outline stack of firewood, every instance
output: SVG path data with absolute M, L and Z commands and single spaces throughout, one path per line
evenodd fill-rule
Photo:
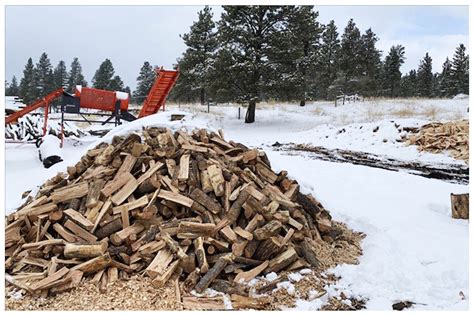
M 126 137 L 115 137 L 111 144 L 103 143 L 92 149 L 74 165 L 46 182 L 35 196 L 7 217 L 5 249 L 7 281 L 28 291 L 45 295 L 59 293 L 78 286 L 87 274 L 102 288 L 118 279 L 142 272 L 150 277 L 154 286 L 161 287 L 173 276 L 179 280 L 183 293 L 202 293 L 209 287 L 245 298 L 245 291 L 238 291 L 241 282 L 250 280 L 262 274 L 318 266 L 318 254 L 314 243 L 332 243 L 341 233 L 332 223 L 330 215 L 316 199 L 300 192 L 298 182 L 287 177 L 287 171 L 273 172 L 265 152 L 223 139 L 222 133 L 210 133 L 203 129 L 190 133 L 154 127 L 142 130 L 141 135 L 131 134 Z M 194 300 L 187 296 L 188 303 Z
M 444 123 L 436 122 L 423 125 L 417 134 L 408 137 L 407 143 L 410 145 L 418 145 L 419 151 L 426 151 L 435 153 L 439 153 L 447 150 L 454 158 L 464 160 L 468 163 L 469 157 L 469 123 L 466 119 L 460 121 L 456 121 Z

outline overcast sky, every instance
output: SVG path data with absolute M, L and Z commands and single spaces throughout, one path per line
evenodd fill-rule
M 121 76 L 125 84 L 134 89 L 139 70 L 145 60 L 157 66 L 171 67 L 186 48 L 179 35 L 188 32 L 190 26 L 197 18 L 197 12 L 203 6 L 6 6 L 6 78 L 9 82 L 14 74 L 20 80 L 25 64 L 30 56 L 36 64 L 42 52 L 46 52 L 55 66 L 59 60 L 65 60 L 69 71 L 69 66 L 73 57 L 79 57 L 86 79 L 90 84 L 96 69 L 105 58 L 111 59 L 116 73 Z M 460 42 L 468 46 L 468 6 L 316 6 L 315 10 L 319 11 L 319 22 L 326 23 L 334 18 L 340 34 L 351 17 L 362 32 L 371 27 L 380 39 L 376 46 L 385 54 L 392 45 L 401 44 L 406 48 L 406 61 L 402 68 L 403 73 L 417 67 L 420 60 L 427 51 L 433 58 L 433 71 L 440 71 L 442 64 L 447 56 L 451 58 L 456 47 Z M 221 7 L 213 7 L 214 19 L 218 19 L 222 11 Z

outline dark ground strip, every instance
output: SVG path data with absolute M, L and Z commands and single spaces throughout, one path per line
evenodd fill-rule
M 428 178 L 437 179 L 456 184 L 469 184 L 469 167 L 455 164 L 451 164 L 439 163 L 435 165 L 414 161 L 405 161 L 399 160 L 385 156 L 369 153 L 356 151 L 337 149 L 328 149 L 323 147 L 292 143 L 280 144 L 278 142 L 272 145 L 276 150 L 280 151 L 297 152 L 301 151 L 311 153 L 311 158 L 326 161 L 342 163 L 348 163 L 394 171 L 405 171 L 411 174 Z

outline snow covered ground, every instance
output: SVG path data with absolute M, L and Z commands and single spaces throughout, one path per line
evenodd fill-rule
M 434 163 L 446 162 L 465 164 L 442 154 L 419 153 L 414 146 L 408 146 L 396 141 L 401 135 L 397 128 L 419 126 L 431 120 L 450 120 L 467 118 L 468 99 L 450 100 L 383 100 L 344 105 L 335 108 L 333 103 L 318 102 L 302 108 L 296 105 L 269 105 L 257 106 L 256 123 L 249 125 L 242 122 L 246 110 L 242 108 L 241 119 L 237 120 L 238 110 L 237 106 L 213 106 L 208 114 L 205 106 L 179 106 L 189 112 L 183 121 L 169 122 L 169 114 L 178 111 L 177 106 L 168 106 L 167 111 L 118 127 L 102 139 L 93 137 L 67 140 L 63 152 L 64 161 L 45 170 L 38 159 L 35 145 L 6 144 L 6 213 L 12 212 L 21 202 L 20 193 L 37 185 L 75 162 L 90 148 L 102 141 L 110 141 L 113 135 L 140 129 L 142 125 L 165 125 L 173 128 L 188 127 L 224 128 L 226 138 L 265 149 L 275 171 L 284 169 L 300 183 L 302 192 L 313 194 L 330 211 L 334 218 L 367 235 L 363 242 L 364 255 L 360 259 L 360 265 L 340 265 L 332 271 L 343 278 L 328 290 L 329 293 L 341 293 L 368 298 L 367 308 L 373 310 L 390 310 L 393 303 L 402 300 L 409 300 L 418 303 L 413 309 L 439 310 L 468 309 L 469 291 L 468 277 L 469 273 L 468 222 L 450 218 L 450 193 L 463 193 L 468 191 L 468 186 L 458 185 L 408 174 L 367 167 L 314 160 L 304 154 L 293 156 L 272 150 L 271 144 L 278 142 L 308 143 L 317 146 L 366 151 L 406 160 L 418 160 Z M 296 308 L 317 310 L 323 297 L 310 302 L 301 302 Z M 467 299 L 462 300 L 460 290 Z

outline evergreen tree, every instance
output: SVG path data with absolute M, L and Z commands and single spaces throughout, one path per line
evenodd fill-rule
M 180 72 L 180 80 L 175 88 L 178 90 L 188 90 L 188 93 L 198 96 L 201 104 L 205 103 L 208 92 L 211 79 L 210 76 L 211 67 L 218 47 L 218 42 L 215 29 L 215 24 L 212 11 L 208 5 L 204 9 L 198 12 L 198 20 L 191 25 L 190 32 L 181 36 L 187 48 L 182 57 L 178 61 Z
M 375 33 L 369 28 L 361 38 L 362 49 L 361 56 L 361 69 L 363 77 L 363 84 L 361 85 L 364 95 L 374 95 L 377 93 L 378 87 L 379 76 L 381 68 L 381 59 L 380 61 L 381 51 L 376 49 L 375 45 L 378 39 Z
M 416 70 L 412 69 L 409 73 L 401 78 L 400 89 L 400 95 L 404 97 L 412 97 L 416 95 L 417 91 L 417 75 Z
M 124 89 L 124 84 L 120 77 L 120 76 L 116 75 L 111 81 L 108 90 L 117 91 L 123 91 Z
M 5 91 L 7 96 L 18 96 L 19 94 L 19 88 L 18 83 L 16 77 L 17 76 L 13 76 L 11 83 Z
M 318 81 L 321 93 L 317 95 L 328 100 L 329 96 L 329 88 L 336 78 L 337 74 L 337 67 L 338 57 L 340 50 L 340 43 L 336 26 L 334 20 L 331 20 L 324 28 L 322 36 L 322 42 L 320 50 L 320 54 L 318 60 Z
M 37 97 L 43 97 L 45 96 L 54 90 L 54 78 L 51 63 L 46 53 L 43 53 L 40 58 L 36 66 L 36 76 L 37 90 L 38 92 Z
M 143 103 L 147 96 L 155 80 L 156 74 L 154 70 L 152 65 L 146 60 L 140 70 L 139 76 L 137 78 L 137 87 L 133 94 L 135 100 L 139 103 Z
M 452 64 L 448 57 L 446 60 L 443 64 L 442 69 L 442 71 L 439 78 L 439 96 L 443 97 L 447 97 L 455 95 L 457 90 L 453 74 Z
M 440 79 L 441 75 L 437 72 L 433 74 L 432 87 L 432 96 L 440 96 Z
M 223 6 L 224 11 L 219 22 L 219 33 L 222 44 L 222 49 L 227 51 L 223 56 L 229 56 L 231 63 L 231 67 L 227 69 L 221 69 L 218 78 L 229 77 L 222 82 L 231 83 L 233 89 L 235 88 L 238 93 L 238 98 L 242 101 L 248 102 L 248 107 L 245 119 L 246 124 L 255 122 L 255 111 L 257 101 L 263 97 L 264 88 L 271 82 L 270 74 L 272 73 L 268 58 L 270 48 L 268 44 L 274 33 L 279 31 L 284 21 L 282 11 L 282 7 L 276 6 Z
M 77 57 L 75 57 L 72 62 L 70 71 L 68 77 L 67 91 L 73 94 L 77 85 L 86 86 L 87 86 L 87 82 L 86 82 L 82 73 L 82 68 L 80 63 Z
M 433 84 L 432 61 L 432 59 L 427 52 L 424 57 L 420 62 L 418 70 L 418 94 L 423 97 L 428 97 L 432 96 Z
M 404 63 L 405 58 L 404 56 L 405 52 L 405 48 L 400 45 L 392 46 L 388 54 L 385 59 L 383 67 L 383 87 L 388 95 L 391 97 L 397 96 L 400 92 L 401 73 L 400 70 L 401 65 Z
M 343 93 L 350 94 L 355 92 L 358 88 L 358 82 L 363 71 L 363 46 L 360 32 L 352 18 L 350 19 L 344 30 L 341 41 L 341 48 L 339 60 L 340 80 L 341 78 Z
M 58 64 L 54 70 L 54 88 L 57 89 L 63 87 L 67 87 L 68 83 L 68 77 L 65 62 L 61 60 Z
M 288 6 L 283 8 L 283 13 L 285 17 L 285 26 L 282 31 L 274 34 L 269 43 L 270 49 L 269 58 L 279 79 L 273 84 L 274 92 L 276 95 L 286 92 L 286 97 L 290 100 L 296 99 L 300 101 L 300 106 L 304 106 L 308 98 L 315 97 L 309 92 L 315 90 L 316 86 L 314 80 L 314 66 L 316 62 L 320 36 L 322 30 L 317 20 L 318 13 L 313 11 L 313 6 Z M 280 76 L 284 72 L 284 77 Z
M 32 59 L 29 58 L 23 72 L 23 77 L 20 82 L 20 86 L 19 93 L 23 99 L 24 103 L 28 104 L 35 100 L 37 95 L 37 86 L 36 81 L 35 70 Z
M 469 57 L 466 53 L 466 48 L 464 44 L 460 44 L 456 49 L 453 59 L 452 67 L 453 77 L 454 82 L 456 89 L 456 94 L 462 93 L 465 94 L 469 94 Z
M 97 71 L 96 71 L 92 81 L 93 83 L 93 87 L 97 89 L 111 90 L 111 86 L 113 78 L 115 73 L 114 68 L 111 61 L 107 59 L 103 62 L 102 62 Z

